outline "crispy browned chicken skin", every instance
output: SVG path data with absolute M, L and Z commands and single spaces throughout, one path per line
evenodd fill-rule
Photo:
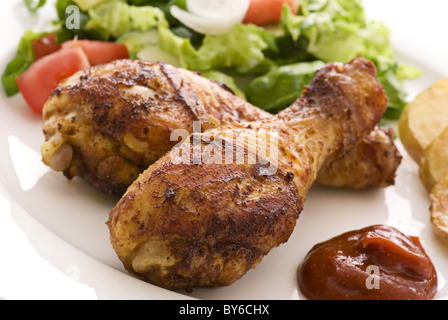
M 42 148 L 43 162 L 70 178 L 81 176 L 100 191 L 120 197 L 140 173 L 170 150 L 178 141 L 170 137 L 175 130 L 183 129 L 188 133 L 193 133 L 193 122 L 197 120 L 202 131 L 239 121 L 252 121 L 273 116 L 253 106 L 235 95 L 224 86 L 206 79 L 195 73 L 162 63 L 154 63 L 131 60 L 122 60 L 83 70 L 62 83 L 52 94 L 43 111 L 45 142 Z M 319 182 L 324 185 L 350 188 L 383 187 L 393 183 L 400 156 L 393 143 L 383 135 L 380 140 L 376 129 L 370 137 L 363 140 L 359 148 L 372 150 L 372 154 L 351 152 L 332 166 L 328 167 Z M 372 158 L 379 159 L 374 163 L 388 170 L 378 170 L 372 166 Z M 350 169 L 350 173 L 340 172 L 340 168 Z
M 377 80 L 375 65 L 363 59 L 357 59 L 348 64 L 330 64 L 321 69 L 298 101 L 274 117 L 249 123 L 236 123 L 191 136 L 180 148 L 174 149 L 151 166 L 136 180 L 111 212 L 108 223 L 112 245 L 127 271 L 145 277 L 152 283 L 170 289 L 230 285 L 259 263 L 271 249 L 287 241 L 293 231 L 309 190 L 324 163 L 331 161 L 373 130 L 386 108 L 387 100 L 383 88 Z M 227 163 L 226 151 L 230 149 L 240 156 Z M 277 141 L 277 148 L 271 149 L 272 142 Z M 256 153 L 258 159 L 250 163 Z M 242 155 L 246 161 L 238 162 Z
M 62 83 L 52 94 L 43 111 L 45 142 L 42 148 L 43 161 L 57 171 L 63 171 L 67 177 L 81 176 L 98 189 L 108 194 L 121 195 L 140 173 L 162 156 L 178 142 L 170 141 L 171 133 L 178 128 L 193 132 L 193 121 L 200 122 L 202 131 L 241 119 L 254 120 L 267 116 L 265 112 L 251 106 L 228 90 L 194 73 L 162 63 L 148 63 L 132 60 L 122 60 L 81 71 Z
M 388 187 L 395 183 L 396 172 L 402 160 L 402 156 L 394 143 L 394 134 L 392 128 L 377 128 L 359 142 L 352 148 L 342 154 L 335 160 L 325 165 L 320 171 L 316 182 L 321 186 L 361 190 L 371 188 Z

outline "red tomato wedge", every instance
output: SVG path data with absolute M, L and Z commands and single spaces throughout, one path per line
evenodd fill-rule
M 56 36 L 55 34 L 51 34 L 33 42 L 32 45 L 33 52 L 36 60 L 48 55 L 57 51 L 61 48 L 61 46 L 56 40 Z
M 284 3 L 291 7 L 291 9 L 294 14 L 298 13 L 299 4 L 299 0 L 251 0 L 249 8 L 243 21 L 243 23 L 252 23 L 258 25 L 264 25 L 270 23 L 274 23 L 280 21 L 281 16 Z
M 61 49 L 51 54 L 47 55 L 36 61 L 21 75 L 16 80 L 20 91 L 33 113 L 41 114 L 44 105 L 49 98 L 52 91 L 57 87 L 61 80 L 69 77 L 78 71 L 90 66 L 88 58 L 82 49 L 78 47 L 70 47 Z
M 72 47 L 80 47 L 86 54 L 92 66 L 110 62 L 119 59 L 128 59 L 130 56 L 126 46 L 125 45 L 112 42 L 99 41 L 91 40 L 73 40 L 65 42 L 62 46 L 63 48 Z

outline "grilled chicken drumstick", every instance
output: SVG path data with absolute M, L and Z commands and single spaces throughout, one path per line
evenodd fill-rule
M 363 59 L 357 59 L 348 64 L 330 64 L 321 69 L 298 101 L 274 117 L 249 123 L 236 123 L 191 136 L 181 147 L 172 150 L 150 167 L 135 181 L 110 213 L 108 223 L 112 245 L 127 270 L 131 273 L 146 277 L 151 283 L 171 289 L 230 285 L 259 263 L 271 249 L 287 241 L 294 229 L 308 192 L 321 168 L 374 129 L 388 105 L 383 88 L 377 80 L 375 65 Z
M 181 129 L 192 134 L 194 121 L 198 122 L 202 131 L 239 121 L 253 121 L 264 118 L 271 118 L 272 115 L 248 103 L 217 83 L 210 81 L 195 73 L 162 63 L 153 63 L 131 60 L 120 60 L 115 62 L 83 70 L 62 83 L 54 92 L 44 108 L 44 132 L 46 140 L 42 148 L 43 162 L 57 171 L 62 171 L 69 179 L 79 175 L 102 192 L 121 196 L 138 175 L 178 143 L 178 139 L 170 139 L 174 130 Z M 368 187 L 384 187 L 393 184 L 396 170 L 402 159 L 389 135 L 383 129 L 375 129 L 369 137 L 360 142 L 359 150 L 350 152 L 327 168 L 319 181 L 322 185 L 361 189 Z M 350 170 L 349 175 L 338 170 L 342 167 Z
M 371 188 L 387 187 L 395 183 L 395 179 L 396 171 L 402 161 L 402 157 L 394 142 L 394 134 L 392 129 L 382 128 L 377 128 L 365 137 L 352 148 L 338 157 L 337 159 L 325 165 L 320 171 L 317 179 L 317 183 L 322 186 L 339 188 L 343 188 L 359 190 Z

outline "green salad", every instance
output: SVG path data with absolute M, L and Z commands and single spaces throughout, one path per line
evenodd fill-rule
M 378 70 L 378 77 L 385 88 L 390 103 L 383 119 L 397 120 L 406 105 L 407 94 L 403 88 L 403 82 L 421 76 L 417 68 L 397 62 L 389 40 L 389 29 L 380 22 L 373 23 L 367 19 L 361 0 L 301 0 L 298 14 L 293 13 L 289 6 L 284 5 L 279 22 L 261 26 L 250 24 L 237 23 L 230 31 L 221 34 L 205 35 L 193 30 L 172 16 L 170 9 L 172 5 L 186 10 L 186 0 L 57 0 L 55 4 L 58 19 L 53 24 L 55 29 L 40 33 L 27 31 L 20 42 L 16 57 L 8 64 L 2 76 L 2 82 L 8 95 L 19 93 L 14 79 L 25 71 L 33 61 L 31 42 L 51 33 L 56 33 L 56 38 L 59 43 L 74 39 L 86 39 L 118 42 L 126 45 L 132 59 L 143 59 L 162 60 L 184 68 L 202 73 L 206 77 L 224 83 L 252 104 L 274 113 L 288 106 L 301 95 L 303 87 L 309 84 L 318 69 L 328 62 L 348 62 L 355 57 L 364 57 L 374 62 Z M 46 1 L 24 0 L 30 10 L 37 11 Z M 80 8 L 75 17 L 72 8 Z

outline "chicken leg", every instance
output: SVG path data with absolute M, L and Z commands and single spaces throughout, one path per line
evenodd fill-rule
M 60 84 L 45 105 L 43 114 L 45 141 L 42 147 L 43 162 L 55 170 L 63 172 L 67 178 L 82 177 L 101 192 L 121 196 L 132 182 L 150 165 L 160 158 L 179 142 L 173 134 L 178 129 L 186 132 L 185 138 L 194 131 L 194 122 L 200 123 L 198 132 L 240 121 L 248 122 L 272 117 L 272 115 L 246 102 L 222 86 L 195 73 L 162 63 L 154 63 L 131 60 L 120 60 L 112 63 L 83 70 Z M 328 166 L 319 181 L 322 185 L 358 189 L 373 187 L 385 187 L 393 184 L 396 170 L 401 159 L 390 135 L 382 129 L 375 129 L 369 137 L 363 137 L 359 145 Z M 339 170 L 342 168 L 349 170 L 350 174 Z
M 294 229 L 308 193 L 322 167 L 372 131 L 387 107 L 387 99 L 383 89 L 376 77 L 376 70 L 373 64 L 363 59 L 357 59 L 348 64 L 333 63 L 322 68 L 300 98 L 291 106 L 273 117 L 249 123 L 236 123 L 193 135 L 180 147 L 172 150 L 147 169 L 130 187 L 111 212 L 108 223 L 112 245 L 128 272 L 147 278 L 151 283 L 170 289 L 183 289 L 229 285 L 241 278 L 249 269 L 254 268 L 271 249 L 287 241 Z

